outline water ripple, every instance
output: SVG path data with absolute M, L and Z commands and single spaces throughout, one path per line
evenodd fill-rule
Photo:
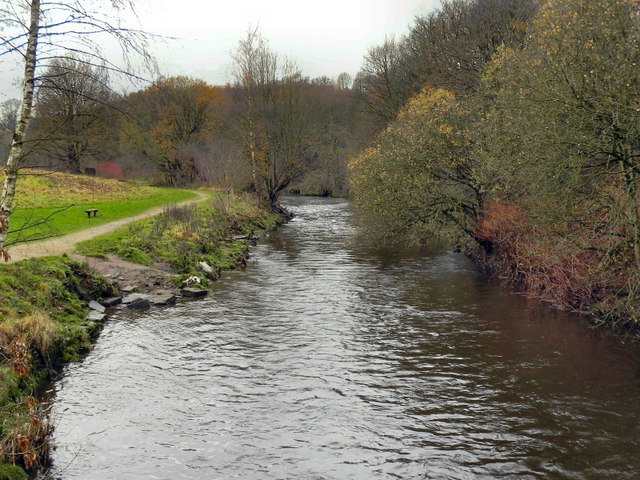
M 226 275 L 206 300 L 135 314 L 122 311 L 112 317 L 91 354 L 83 362 L 69 366 L 57 387 L 53 412 L 57 425 L 53 478 L 140 479 L 319 479 L 636 478 L 640 473 L 639 355 L 600 332 L 588 329 L 574 317 L 558 313 L 490 285 L 466 258 L 451 253 L 401 250 L 376 251 L 356 246 L 348 203 L 340 200 L 292 199 L 296 218 L 255 249 L 248 271 Z

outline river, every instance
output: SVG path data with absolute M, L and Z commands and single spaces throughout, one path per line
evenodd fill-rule
M 256 246 L 246 271 L 226 273 L 206 299 L 141 313 L 119 310 L 111 316 L 93 351 L 81 362 L 70 364 L 54 387 L 52 413 L 55 426 L 52 478 L 63 479 L 468 479 L 485 478 L 640 479 L 640 348 L 624 343 L 605 330 L 591 328 L 581 317 L 556 311 L 536 301 L 513 294 L 491 282 L 463 255 L 441 250 L 373 249 L 358 245 L 348 201 L 314 198 L 288 198 L 286 204 L 297 216 Z

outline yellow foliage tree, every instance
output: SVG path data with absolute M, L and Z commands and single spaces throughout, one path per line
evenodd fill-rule
M 228 102 L 223 88 L 209 85 L 205 81 L 179 76 L 160 80 L 150 88 L 131 94 L 127 101 L 132 107 L 132 115 L 127 120 L 125 125 L 127 146 L 143 154 L 154 162 L 162 174 L 166 183 L 170 185 L 190 184 L 199 177 L 199 173 L 195 154 L 202 150 L 212 133 L 222 122 L 222 111 Z
M 375 233 L 384 238 L 407 240 L 416 243 L 447 237 L 458 240 L 465 236 L 473 236 L 473 223 L 483 203 L 484 189 L 480 182 L 472 152 L 473 142 L 470 128 L 475 116 L 468 99 L 458 97 L 450 91 L 427 87 L 414 97 L 371 147 L 351 161 L 352 193 L 362 219 L 366 224 L 375 225 Z

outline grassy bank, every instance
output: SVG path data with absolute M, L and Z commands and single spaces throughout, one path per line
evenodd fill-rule
M 90 272 L 85 263 L 66 257 L 49 257 L 0 265 L 0 478 L 23 479 L 24 470 L 34 470 L 46 462 L 49 449 L 48 439 L 52 426 L 36 400 L 38 388 L 66 363 L 77 359 L 91 348 L 92 340 L 102 328 L 102 322 L 87 320 L 88 302 L 118 295 L 117 287 L 105 279 Z M 251 239 L 262 231 L 273 228 L 281 222 L 280 218 L 257 208 L 252 200 L 243 196 L 212 194 L 212 200 L 187 207 L 168 207 L 162 215 L 125 226 L 114 232 L 79 244 L 79 253 L 101 257 L 113 253 L 127 260 L 147 265 L 159 265 L 175 272 L 177 285 L 187 277 L 198 276 L 203 287 L 216 278 L 220 270 L 234 268 L 243 263 Z M 133 199 L 120 201 L 124 209 L 137 200 Z M 199 266 L 203 261 L 212 268 L 207 274 Z
M 126 260 L 148 266 L 157 265 L 170 269 L 177 274 L 177 282 L 196 275 L 203 286 L 216 277 L 215 273 L 206 274 L 199 265 L 204 262 L 216 271 L 232 269 L 241 264 L 248 249 L 247 239 L 262 231 L 274 228 L 281 222 L 281 218 L 256 207 L 254 202 L 242 196 L 233 195 L 213 194 L 211 201 L 206 201 L 192 206 L 167 208 L 165 212 L 155 217 L 134 223 L 113 232 L 78 244 L 77 251 L 84 255 L 104 258 L 108 254 L 114 254 Z
M 88 271 L 85 264 L 63 256 L 28 260 L 0 267 L 0 461 L 19 465 L 27 469 L 34 469 L 47 460 L 48 448 L 47 438 L 51 430 L 51 424 L 41 411 L 35 396 L 37 388 L 62 364 L 76 359 L 91 348 L 91 338 L 101 329 L 101 324 L 86 320 L 87 300 L 104 298 L 118 294 L 113 285 Z M 0 465 L 0 479 L 5 471 L 10 471 L 12 467 Z
M 62 235 L 139 214 L 153 207 L 184 201 L 196 197 L 194 191 L 158 188 L 138 185 L 132 183 L 86 176 L 36 171 L 28 171 L 20 176 L 11 223 L 11 232 L 8 237 L 7 245 L 44 238 L 54 235 Z M 88 218 L 84 210 L 96 207 L 99 211 L 95 218 Z

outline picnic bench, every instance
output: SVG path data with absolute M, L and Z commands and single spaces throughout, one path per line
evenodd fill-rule
M 93 217 L 96 217 L 98 210 L 97 208 L 93 208 L 85 210 L 85 214 L 86 212 L 88 216 L 88 218 L 92 218 L 91 217 L 93 213 Z

